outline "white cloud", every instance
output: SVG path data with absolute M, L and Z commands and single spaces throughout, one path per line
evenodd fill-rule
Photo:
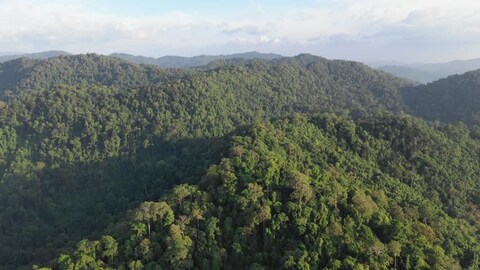
M 169 12 L 147 17 L 118 15 L 88 9 L 78 0 L 74 1 L 56 0 L 52 1 L 0 0 L 0 51 L 37 51 L 51 49 L 62 49 L 74 52 L 92 52 L 108 53 L 116 51 L 159 56 L 166 54 L 224 53 L 253 50 L 269 51 L 291 55 L 303 52 L 309 52 L 335 58 L 351 58 L 363 60 L 389 59 L 406 60 L 444 60 L 448 58 L 480 56 L 480 1 L 460 0 L 455 1 L 437 0 L 339 0 L 333 5 L 311 4 L 307 7 L 302 7 L 301 3 L 287 7 L 262 6 L 262 1 L 249 1 L 244 9 L 216 11 L 183 11 Z

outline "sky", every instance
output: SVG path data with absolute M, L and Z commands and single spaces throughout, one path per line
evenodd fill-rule
M 382 61 L 421 62 L 439 62 L 480 57 L 480 1 L 474 0 L 282 0 L 241 0 L 237 1 L 191 0 L 138 0 L 134 1 L 112 0 L 0 0 L 0 52 L 16 52 L 29 53 L 50 50 L 63 50 L 73 53 L 86 53 L 93 52 L 103 54 L 119 52 L 156 57 L 167 55 L 190 56 L 204 54 L 226 54 L 251 51 L 268 52 L 289 56 L 301 53 L 310 53 L 332 59 L 347 59 L 367 62 Z

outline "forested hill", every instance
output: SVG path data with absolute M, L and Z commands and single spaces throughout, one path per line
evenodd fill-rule
M 296 110 L 319 109 L 339 110 L 357 108 L 384 108 L 394 110 L 403 110 L 401 100 L 396 89 L 409 83 L 381 72 L 375 71 L 360 63 L 341 61 L 333 61 L 310 55 L 302 55 L 292 58 L 284 58 L 277 60 L 246 60 L 218 61 L 198 70 L 161 69 L 153 66 L 137 65 L 114 58 L 91 54 L 86 55 L 65 56 L 46 60 L 17 59 L 0 65 L 0 93 L 7 91 L 10 94 L 35 89 L 47 89 L 56 85 L 98 84 L 127 90 L 131 88 L 161 84 L 169 89 L 176 88 L 179 92 L 200 91 L 202 87 L 213 85 L 209 91 L 234 92 L 242 99 L 267 97 L 284 100 L 271 103 L 275 106 L 285 105 L 296 106 Z M 254 91 L 255 95 L 243 95 Z
M 76 55 L 62 56 L 44 60 L 21 58 L 6 62 L 0 64 L 0 96 L 7 94 L 16 94 L 37 89 L 48 89 L 53 86 L 60 85 L 98 84 L 108 86 L 113 86 L 126 89 L 134 86 L 153 85 L 169 77 L 181 77 L 182 71 L 178 70 L 167 70 L 158 68 L 151 66 L 143 66 L 132 64 L 118 58 L 103 56 L 95 54 L 89 54 L 85 55 Z
M 466 123 L 480 125 L 480 70 L 476 70 L 459 75 L 454 75 L 426 85 L 422 85 L 415 87 L 408 87 L 401 91 L 406 104 L 410 107 L 410 111 L 415 114 L 428 120 L 436 120 L 450 122 L 455 122 L 462 121 Z
M 180 184 L 162 196 L 147 198 L 104 235 L 93 239 L 80 241 L 74 249 L 59 256 L 52 266 L 61 269 L 313 269 L 479 269 L 479 242 L 478 227 L 480 223 L 478 194 L 480 170 L 478 165 L 479 133 L 455 126 L 439 126 L 434 129 L 411 117 L 378 116 L 354 121 L 330 115 L 307 117 L 296 114 L 294 117 L 240 128 L 216 143 L 224 142 L 219 157 L 189 184 Z M 157 175 L 169 174 L 172 168 L 165 169 L 163 160 Z M 188 149 L 190 153 L 202 151 L 197 144 Z M 102 207 L 108 207 L 109 203 L 106 199 Z M 206 159 L 198 159 L 192 166 Z
M 437 124 L 430 126 L 418 119 L 402 114 L 407 110 L 399 91 L 410 83 L 354 62 L 329 60 L 309 55 L 271 60 L 220 60 L 200 68 L 184 70 L 132 64 L 117 58 L 88 54 L 41 60 L 18 59 L 0 65 L 0 88 L 5 94 L 0 104 L 0 269 L 30 269 L 32 264 L 47 265 L 57 269 L 155 269 L 216 268 L 220 265 L 232 269 L 322 268 L 419 269 L 431 267 L 435 269 L 478 268 L 479 189 L 480 131 L 474 126 Z

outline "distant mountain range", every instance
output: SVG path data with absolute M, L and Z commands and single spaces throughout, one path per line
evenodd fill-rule
M 114 53 L 108 56 L 116 57 L 132 63 L 139 64 L 155 65 L 166 68 L 181 68 L 196 67 L 206 65 L 214 61 L 220 60 L 237 59 L 247 59 L 245 60 L 258 59 L 271 60 L 283 57 L 282 55 L 268 53 L 250 52 L 246 52 L 244 53 L 240 53 L 225 55 L 202 55 L 190 57 L 174 56 L 166 56 L 158 58 L 139 56 L 123 53 Z M 0 54 L 0 63 L 20 58 L 40 59 L 42 60 L 60 56 L 72 55 L 70 53 L 63 51 L 48 51 L 44 52 L 27 54 Z
M 184 68 L 201 66 L 206 65 L 212 62 L 217 60 L 238 59 L 259 59 L 270 60 L 277 59 L 283 57 L 282 55 L 268 53 L 250 52 L 241 53 L 226 55 L 203 55 L 190 57 L 172 56 L 166 56 L 158 58 L 139 56 L 129 55 L 131 54 L 117 53 L 112 54 L 109 56 L 117 57 L 130 62 L 138 64 L 146 64 L 155 65 L 166 68 Z
M 390 61 L 386 61 L 367 63 L 371 67 L 392 74 L 396 76 L 425 84 L 453 75 L 460 74 L 473 70 L 480 69 L 480 58 L 466 60 L 458 60 L 442 63 L 406 63 Z M 216 61 L 221 60 L 241 59 L 246 60 L 256 59 L 271 60 L 285 57 L 278 54 L 254 52 L 250 52 L 222 55 L 202 55 L 189 57 L 177 56 L 165 56 L 157 58 L 123 53 L 113 53 L 107 56 L 115 57 L 135 64 L 155 65 L 164 68 L 187 68 L 204 66 Z M 37 53 L 25 54 L 18 53 L 16 54 L 0 53 L 0 63 L 20 58 L 26 58 L 43 60 L 55 57 L 71 55 L 72 54 L 64 51 L 46 51 Z
M 399 62 L 379 62 L 370 66 L 397 76 L 422 83 L 427 83 L 456 74 L 461 74 L 473 70 L 480 69 L 480 58 L 468 60 L 459 60 L 443 63 L 423 63 L 403 64 Z M 278 54 L 253 52 L 240 53 L 225 55 L 202 55 L 190 57 L 174 56 L 165 56 L 157 58 L 142 56 L 138 56 L 122 53 L 114 53 L 110 55 L 133 63 L 154 65 L 166 68 L 183 68 L 203 66 L 218 60 L 239 59 L 258 59 L 271 60 L 284 57 Z
M 397 76 L 405 78 L 422 83 L 429 83 L 439 79 L 447 77 L 451 75 L 460 74 L 473 70 L 480 69 L 480 57 L 475 59 L 465 60 L 459 60 L 443 63 L 427 63 L 403 64 L 399 63 L 385 64 L 377 63 L 379 64 L 372 63 L 370 66 Z
M 38 59 L 42 60 L 47 59 L 54 57 L 62 56 L 71 55 L 70 53 L 63 51 L 47 51 L 43 52 L 27 54 L 6 54 L 8 53 L 2 54 L 0 52 L 0 63 L 6 62 L 12 60 L 20 58 L 25 58 Z

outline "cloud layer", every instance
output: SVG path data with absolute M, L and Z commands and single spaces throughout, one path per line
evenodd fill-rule
M 18 51 L 29 52 L 56 49 L 61 49 L 76 53 L 91 52 L 105 53 L 120 52 L 158 56 L 169 54 L 183 55 L 229 53 L 254 50 L 292 55 L 304 52 L 308 52 L 332 58 L 343 58 L 367 61 L 382 60 L 421 61 L 443 61 L 458 58 L 480 57 L 480 2 L 465 0 L 450 1 L 440 0 L 367 0 L 309 1 L 303 0 L 275 5 L 272 1 L 246 1 L 243 6 L 230 7 L 225 5 L 214 8 L 197 10 L 171 5 L 167 10 L 158 5 L 154 7 L 144 6 L 146 16 L 138 12 L 128 14 L 128 4 L 118 1 L 111 1 L 110 5 L 125 5 L 126 12 L 108 12 L 109 1 L 96 1 L 104 6 L 80 1 L 55 0 L 51 1 L 0 0 L 0 51 Z M 210 0 L 209 7 L 215 6 Z

